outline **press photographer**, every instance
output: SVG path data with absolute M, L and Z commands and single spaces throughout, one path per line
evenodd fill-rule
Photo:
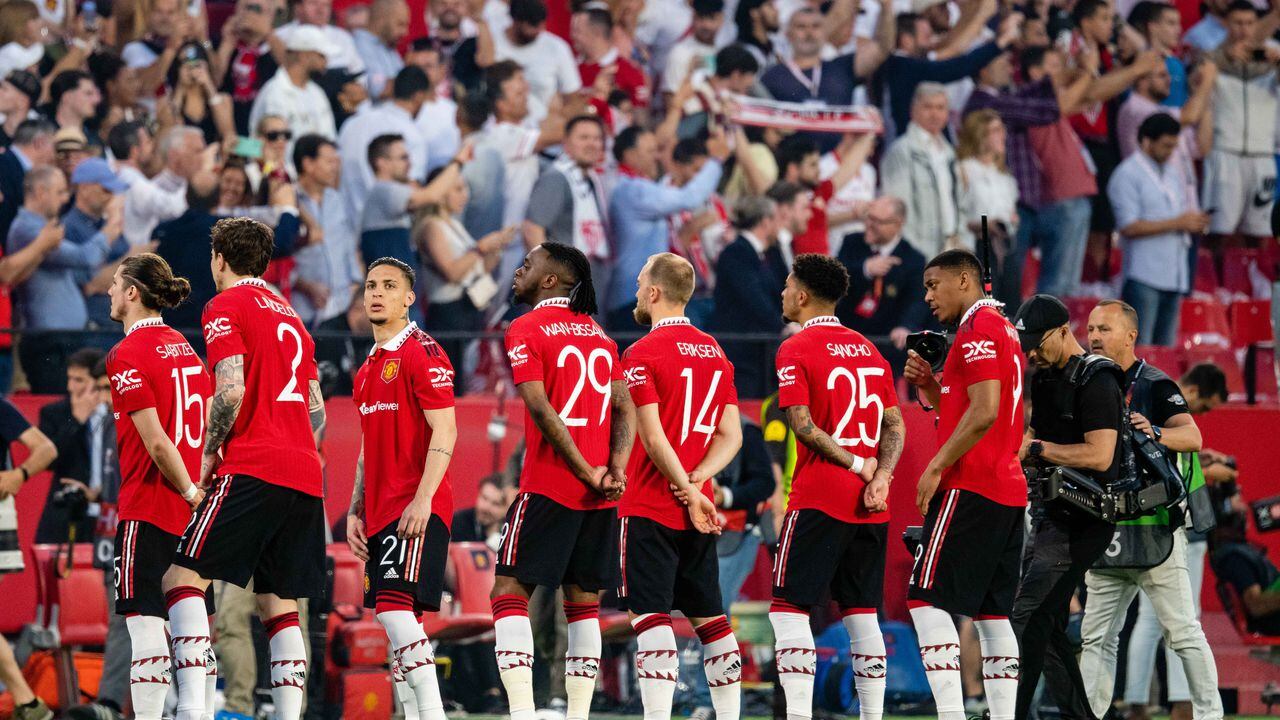
M 1036 295 L 1021 306 L 1015 320 L 1023 350 L 1037 367 L 1030 384 L 1031 420 L 1019 454 L 1026 469 L 1032 503 L 1033 528 L 1022 578 L 1011 619 L 1019 639 L 1023 661 L 1017 696 L 1017 719 L 1027 718 L 1041 673 L 1065 718 L 1091 718 L 1086 690 L 1067 631 L 1071 598 L 1087 571 L 1110 544 L 1115 524 L 1056 498 L 1051 486 L 1065 474 L 1086 488 L 1091 483 L 1104 489 L 1114 486 L 1121 475 L 1124 447 L 1120 441 L 1124 420 L 1123 374 L 1119 365 L 1099 355 L 1087 354 L 1071 332 L 1067 307 L 1050 295 Z
M 1202 532 L 1214 527 L 1214 514 L 1196 453 L 1201 449 L 1202 438 L 1180 386 L 1159 369 L 1136 357 L 1135 343 L 1139 333 L 1137 312 L 1128 304 L 1114 300 L 1101 302 L 1088 317 L 1090 347 L 1115 361 L 1125 371 L 1131 421 L 1137 441 L 1151 440 L 1156 450 L 1177 463 L 1179 494 L 1186 493 L 1189 514 L 1180 506 L 1153 508 L 1152 514 L 1118 523 L 1113 541 L 1086 577 L 1088 593 L 1082 630 L 1083 650 L 1079 666 L 1090 688 L 1090 706 L 1099 717 L 1110 708 L 1113 697 L 1119 635 L 1130 605 L 1140 589 L 1147 596 L 1164 631 L 1167 646 L 1180 658 L 1190 692 L 1193 718 L 1215 720 L 1223 716 L 1214 658 L 1199 622 L 1193 598 L 1200 590 L 1189 574 L 1187 524 Z

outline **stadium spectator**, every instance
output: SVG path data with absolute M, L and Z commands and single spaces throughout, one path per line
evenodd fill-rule
M 1210 100 L 1216 84 L 1218 68 L 1212 61 L 1205 59 L 1194 70 L 1190 84 L 1191 92 L 1179 106 L 1171 108 L 1167 101 L 1170 96 L 1172 79 L 1167 68 L 1158 67 L 1151 73 L 1138 79 L 1128 97 L 1120 107 L 1116 119 L 1117 137 L 1122 158 L 1127 157 L 1138 149 L 1138 127 L 1149 117 L 1160 112 L 1166 112 L 1178 119 L 1185 129 L 1176 154 L 1182 159 L 1185 169 L 1194 171 L 1191 161 L 1203 157 L 1202 149 L 1211 147 L 1213 139 L 1213 124 L 1207 120 Z M 1194 172 L 1189 172 L 1188 177 L 1192 194 L 1195 195 L 1196 177 Z
M 49 85 L 52 112 L 50 117 L 60 129 L 69 128 L 79 130 L 96 145 L 102 145 L 87 125 L 96 118 L 98 106 L 102 99 L 101 93 L 88 73 L 78 70 L 68 70 L 57 75 Z
M 779 224 L 776 217 L 777 207 L 773 200 L 758 196 L 747 196 L 738 200 L 733 206 L 733 223 L 739 234 L 721 253 L 716 264 L 715 309 L 710 328 L 719 333 L 778 333 L 782 330 L 781 291 L 787 272 L 779 254 L 769 252 L 776 244 Z M 735 368 L 735 384 L 740 397 L 759 398 L 766 394 L 771 373 L 768 361 L 773 352 L 761 343 L 743 342 L 721 342 L 723 351 Z
M 924 301 L 923 276 L 926 259 L 903 232 L 909 210 L 903 201 L 891 196 L 882 196 L 872 202 L 866 214 L 867 229 L 864 238 L 848 238 L 842 246 L 838 258 L 849 272 L 850 286 L 848 294 L 837 306 L 837 315 L 843 324 L 869 337 L 889 337 L 890 347 L 880 343 L 878 348 L 897 373 L 905 363 L 905 346 L 907 334 L 933 326 L 929 308 Z
M 406 64 L 396 47 L 409 31 L 409 8 L 405 0 L 376 0 L 370 4 L 370 24 L 368 29 L 355 29 L 352 34 L 356 49 L 365 67 L 365 81 L 370 97 L 377 99 L 389 97 L 391 87 L 389 83 Z
M 452 98 L 452 81 L 450 77 L 448 59 L 438 47 L 428 42 L 425 48 L 406 54 L 406 63 L 420 68 L 426 73 L 432 89 L 429 97 L 423 104 L 417 115 L 418 126 L 427 144 L 427 171 L 433 170 L 444 164 L 455 155 L 461 143 L 461 135 L 457 119 L 458 105 Z
M 119 54 L 109 49 L 100 49 L 88 57 L 87 68 L 104 97 L 98 108 L 96 121 L 98 135 L 105 140 L 111 129 L 121 122 L 142 120 L 150 116 L 148 109 L 141 103 L 139 74 L 137 69 L 129 67 Z
M 957 180 L 959 187 L 958 207 L 960 214 L 961 245 L 975 251 L 975 239 L 981 230 L 981 217 L 986 215 L 997 266 L 1011 250 L 1010 246 L 1018 226 L 1018 185 L 1006 166 L 1007 129 L 998 112 L 989 108 L 966 114 L 960 131 L 957 152 Z
M 235 11 L 223 25 L 221 41 L 214 60 L 214 79 L 220 90 L 231 97 L 237 134 L 247 136 L 254 130 L 249 120 L 252 107 L 260 90 L 279 70 L 279 59 L 284 57 L 284 43 L 273 33 L 270 6 L 263 0 L 238 0 Z
M 1001 21 L 997 37 L 973 48 L 969 48 L 994 12 L 995 7 L 989 3 L 971 2 L 955 28 L 948 33 L 943 44 L 934 44 L 928 21 L 918 16 L 907 15 L 897 20 L 896 51 L 884 61 L 883 74 L 891 116 L 886 130 L 888 138 L 895 138 L 908 131 L 909 123 L 913 120 L 917 86 L 925 82 L 952 83 L 972 76 L 1018 40 L 1022 16 L 1014 12 Z M 924 29 L 917 32 L 916 26 Z
M 74 127 L 65 127 L 59 129 L 54 136 L 55 164 L 69 177 L 80 163 L 91 156 L 96 154 L 90 148 L 82 130 Z
M 618 52 L 612 42 L 613 22 L 608 10 L 588 6 L 573 13 L 571 32 L 574 48 L 578 53 L 578 70 L 582 87 L 590 96 L 591 105 L 610 127 L 620 129 L 632 123 L 633 117 L 615 117 L 609 103 L 610 94 L 617 90 L 624 92 L 635 110 L 639 111 L 648 106 L 650 98 L 649 80 L 638 66 Z
M 607 290 L 610 255 L 608 231 L 605 225 L 606 209 L 601 177 L 595 169 L 604 162 L 607 132 L 604 124 L 597 116 L 585 115 L 573 118 L 566 124 L 563 143 L 564 151 L 558 159 L 543 169 L 532 188 L 525 221 L 522 226 L 526 247 L 530 248 L 548 241 L 574 246 L 585 254 L 591 263 L 593 280 L 600 294 Z M 599 307 L 607 307 L 603 297 L 598 297 Z
M 138 3 L 138 12 L 146 12 L 145 23 L 145 33 L 125 45 L 122 51 L 122 57 L 128 66 L 138 71 L 141 97 L 151 98 L 164 83 L 165 77 L 181 46 L 198 33 L 180 0 L 154 0 L 149 3 Z
M 717 37 L 724 23 L 724 13 L 725 5 L 723 0 L 695 0 L 692 4 L 693 19 L 688 34 L 673 46 L 667 58 L 661 86 L 662 93 L 672 94 L 695 71 L 701 69 L 719 70 L 713 61 L 718 51 Z
M 523 70 L 528 82 L 530 103 L 529 114 L 536 120 L 542 119 L 547 113 L 553 99 L 567 100 L 567 96 L 582 89 L 581 79 L 570 47 L 564 40 L 546 30 L 547 10 L 543 0 L 510 0 L 511 24 L 505 30 L 493 33 L 494 55 L 496 61 L 510 60 L 516 62 Z
M 777 234 L 777 242 L 770 252 L 776 254 L 783 267 L 791 267 L 796 255 L 793 248 L 793 241 L 795 237 L 803 234 L 809 225 L 813 207 L 812 192 L 800 183 L 785 181 L 775 182 L 764 195 L 775 203 L 776 211 L 775 216 L 778 225 Z
M 401 136 L 410 159 L 408 177 L 415 182 L 423 182 L 427 173 L 428 145 L 421 126 L 416 119 L 421 108 L 431 95 L 431 85 L 424 71 L 414 65 L 399 71 L 392 83 L 392 99 L 360 111 L 344 125 L 337 139 L 342 161 L 342 194 L 350 217 L 361 218 L 366 197 L 373 182 L 373 175 L 368 159 L 368 149 L 375 136 L 394 134 Z
M 840 106 L 851 104 L 853 87 L 871 76 L 887 56 L 888 46 L 872 40 L 860 45 L 857 53 L 841 55 L 829 60 L 822 59 L 822 50 L 828 32 L 838 25 L 834 19 L 827 21 L 818 11 L 804 6 L 792 14 L 787 25 L 787 39 L 792 57 L 766 69 L 760 79 L 765 89 L 776 100 L 809 104 Z M 824 153 L 838 145 L 840 135 L 814 132 L 808 133 Z M 892 17 L 882 21 L 881 26 L 892 24 Z
M 293 156 L 298 175 L 298 208 L 308 227 L 307 244 L 294 253 L 293 304 L 307 327 L 323 331 L 346 331 L 345 315 L 363 278 L 355 232 L 337 189 L 341 167 L 337 149 L 333 142 L 318 135 L 303 135 L 295 144 Z M 321 355 L 320 341 L 316 355 Z
M 451 528 L 451 540 L 458 542 L 483 542 L 496 552 L 499 545 L 502 526 L 510 503 L 510 497 L 503 486 L 505 479 L 500 473 L 484 476 L 480 481 L 473 507 L 457 509 L 454 513 Z
M 293 20 L 275 29 L 275 33 L 288 47 L 292 38 L 306 27 L 319 32 L 318 51 L 325 56 L 325 64 L 318 69 L 340 69 L 355 73 L 363 72 L 365 68 L 351 34 L 346 30 L 331 24 L 333 0 L 292 0 Z M 307 134 L 308 130 L 295 127 L 295 131 L 300 135 Z
M 743 45 L 755 57 L 757 64 L 761 67 L 769 66 L 776 61 L 776 46 L 777 36 L 781 28 L 780 16 L 775 0 L 739 0 L 734 15 L 737 42 Z
M 845 150 L 833 175 L 827 179 L 821 179 L 821 160 L 818 148 L 809 135 L 796 134 L 783 139 L 777 147 L 776 154 L 780 178 L 785 181 L 800 184 L 810 192 L 810 212 L 807 226 L 790 240 L 789 247 L 792 256 L 807 253 L 830 254 L 828 206 L 834 196 L 836 187 L 843 188 L 854 178 L 862 174 L 864 162 L 870 156 L 875 144 L 875 133 L 862 133 L 845 145 Z M 835 218 L 841 223 L 852 215 L 847 213 Z
M 1235 0 L 1226 9 L 1227 37 L 1220 47 L 1206 56 L 1219 68 L 1212 98 L 1213 120 L 1213 148 L 1206 158 L 1202 200 L 1204 207 L 1213 209 L 1209 230 L 1214 235 L 1228 236 L 1238 233 L 1256 238 L 1269 235 L 1276 176 L 1276 120 L 1280 107 L 1277 101 L 1277 65 L 1280 61 L 1280 48 L 1273 44 L 1263 45 L 1258 37 L 1259 11 L 1246 0 Z
M 826 206 L 828 230 L 828 246 L 832 255 L 837 253 L 846 235 L 865 232 L 864 220 L 868 205 L 875 197 L 878 184 L 878 173 L 871 157 L 877 139 L 874 134 L 846 134 L 836 148 L 822 156 L 819 163 L 820 178 L 824 181 L 833 180 L 833 194 Z M 840 185 L 835 184 L 836 175 L 850 155 L 861 156 L 848 160 L 855 171 Z
M 8 239 L 12 222 L 24 203 L 24 177 L 34 167 L 53 165 L 55 158 L 54 136 L 57 127 L 42 118 L 22 121 L 14 131 L 12 145 L 0 155 L 0 195 L 4 200 L 0 205 L 0 238 Z M 6 254 L 13 251 L 6 249 Z
M 903 135 L 889 146 L 883 157 L 881 167 L 883 193 L 900 198 L 908 207 L 905 232 L 925 255 L 930 257 L 958 243 L 961 222 L 958 205 L 959 190 L 955 181 L 955 152 L 943 133 L 950 115 L 946 88 L 939 83 L 925 82 L 917 86 L 911 108 L 911 121 Z
M 124 237 L 132 247 L 149 241 L 152 231 L 159 222 L 177 217 L 185 210 L 184 193 L 166 189 L 146 175 L 144 169 L 152 166 L 155 144 L 148 127 L 142 122 L 128 121 L 117 124 L 107 136 L 107 145 L 115 160 L 115 171 L 128 186 L 124 202 Z
M 24 70 L 16 70 L 9 73 L 0 83 L 0 113 L 5 118 L 0 126 L 0 148 L 9 149 L 19 125 L 26 120 L 40 117 L 34 108 L 39 99 L 41 91 L 40 80 L 33 74 Z
M 1107 194 L 1115 210 L 1119 231 L 1124 240 L 1123 299 L 1135 308 L 1140 318 L 1138 344 L 1172 346 L 1176 339 L 1182 298 L 1190 289 L 1190 269 L 1186 257 L 1192 246 L 1191 235 L 1205 232 L 1210 216 L 1197 210 L 1186 195 L 1187 184 L 1182 164 L 1170 160 L 1179 142 L 1182 126 L 1166 113 L 1158 113 L 1144 120 L 1139 130 L 1140 149 L 1120 164 L 1108 185 Z
M 693 293 L 685 309 L 686 315 L 696 327 L 706 327 L 714 308 L 713 294 L 715 285 L 714 262 L 722 250 L 734 237 L 723 197 L 714 192 L 702 206 L 678 213 L 670 218 L 671 247 L 673 252 L 689 261 L 695 270 L 695 284 Z M 686 139 L 678 142 L 672 150 L 670 163 L 665 181 L 673 187 L 684 188 L 695 179 L 708 158 L 705 141 Z
M 476 332 L 484 328 L 484 312 L 500 289 L 491 276 L 505 250 L 515 238 L 516 227 L 509 227 L 475 239 L 459 220 L 470 198 L 466 180 L 458 174 L 440 201 L 429 205 L 418 229 L 419 239 L 416 246 L 425 248 L 425 271 L 422 284 L 427 304 L 424 328 L 432 332 Z M 463 367 L 467 342 L 440 338 L 439 343 L 450 358 L 457 358 L 457 367 Z M 455 387 L 455 394 L 462 395 L 466 389 L 460 384 Z M 447 170 L 442 168 L 433 171 L 432 179 Z
M 262 142 L 262 149 L 259 156 L 244 159 L 253 161 L 245 165 L 250 171 L 250 176 L 255 186 L 259 185 L 264 177 L 274 175 L 278 177 L 292 177 L 293 171 L 290 150 L 295 135 L 284 118 L 277 115 L 264 115 L 256 124 L 254 137 Z
M 108 250 L 106 257 L 95 265 L 78 267 L 75 273 L 76 281 L 83 293 L 89 327 L 99 329 L 111 328 L 110 302 L 106 292 L 110 286 L 116 262 L 131 249 L 123 235 L 123 219 L 124 194 L 128 188 L 128 184 L 112 171 L 107 161 L 100 158 L 89 158 L 80 164 L 71 176 L 74 191 L 72 206 L 62 218 L 66 236 L 64 242 L 79 246 L 97 245 L 104 242 Z
M 639 127 L 629 127 L 614 138 L 613 155 L 617 161 L 620 175 L 609 197 L 608 216 L 613 225 L 615 258 L 606 304 L 602 305 L 606 316 L 606 327 L 613 330 L 629 331 L 641 328 L 632 315 L 636 302 L 634 280 L 650 256 L 667 250 L 670 244 L 668 220 L 676 214 L 701 207 L 715 190 L 730 150 L 722 132 L 712 135 L 707 142 L 708 160 L 688 184 L 678 189 L 658 183 L 660 169 L 656 138 L 653 133 Z M 593 282 L 606 284 L 593 276 Z
M 212 79 L 208 55 L 201 45 L 190 42 L 181 48 L 167 76 L 168 93 L 164 99 L 157 101 L 157 117 L 161 132 L 175 125 L 185 125 L 198 128 L 207 144 L 221 144 L 232 148 L 236 134 L 232 105 L 227 96 L 218 91 Z
M 327 44 L 325 36 L 318 28 L 306 24 L 288 35 L 284 64 L 258 93 L 249 116 L 249 126 L 256 126 L 264 116 L 273 115 L 283 118 L 289 129 L 297 136 L 305 134 L 318 134 L 331 139 L 336 137 L 336 128 L 332 110 L 325 92 L 311 78 L 313 74 L 323 71 Z M 301 0 L 300 5 L 327 0 Z
M 755 84 L 761 67 L 754 55 L 742 45 L 735 43 L 718 50 L 709 64 L 695 65 L 687 77 L 690 86 L 684 88 L 684 79 L 671 91 L 667 101 L 668 123 L 675 121 L 677 135 L 680 139 L 695 138 L 711 123 L 723 124 L 727 108 L 725 103 L 732 95 L 747 95 Z M 665 133 L 661 127 L 656 131 L 661 136 Z
M 56 446 L 56 458 L 50 468 L 53 476 L 35 534 L 35 543 L 67 543 L 69 530 L 74 524 L 76 542 L 92 542 L 96 511 L 89 506 L 97 502 L 101 488 L 101 476 L 94 477 L 91 470 L 88 422 L 102 403 L 91 373 L 105 353 L 98 348 L 83 348 L 72 353 L 58 369 L 59 381 L 52 387 L 38 392 L 45 394 L 65 393 L 64 397 L 41 407 L 39 414 L 39 430 Z M 63 500 L 54 500 L 62 492 Z
M 1240 598 L 1243 613 L 1250 631 L 1273 637 L 1280 637 L 1280 589 L 1276 586 L 1280 578 L 1280 570 L 1267 556 L 1266 549 L 1247 540 L 1248 509 L 1236 494 L 1232 499 L 1228 516 L 1220 519 L 1218 528 L 1215 532 L 1216 544 L 1209 562 L 1215 575 L 1230 586 L 1236 596 Z
M 1175 108 L 1181 108 L 1191 96 L 1186 64 L 1175 54 L 1181 44 L 1180 36 L 1182 31 L 1181 14 L 1177 7 L 1153 0 L 1140 0 L 1128 14 L 1128 23 L 1141 34 L 1148 48 L 1159 52 L 1163 57 L 1170 79 L 1169 95 L 1160 103 Z
M 368 161 L 373 171 L 374 181 L 368 193 L 359 224 L 361 257 L 368 258 L 394 257 L 410 265 L 416 272 L 421 269 L 418 255 L 411 243 L 411 212 L 430 204 L 442 202 L 446 194 L 451 190 L 461 168 L 470 157 L 470 146 L 465 146 L 456 158 L 426 186 L 419 186 L 411 182 L 409 174 L 410 157 L 402 137 L 393 133 L 375 137 L 368 147 Z M 415 320 L 421 320 L 420 310 L 416 307 L 410 311 Z
M 530 114 L 530 86 L 524 70 L 515 61 L 500 61 L 488 68 L 485 74 L 486 94 L 493 121 L 478 129 L 477 146 L 496 149 L 505 164 L 501 185 L 503 192 L 503 212 L 499 227 L 520 226 L 525 218 L 530 195 L 540 172 L 537 153 L 561 141 L 565 124 L 559 101 L 555 102 L 537 127 L 526 125 L 527 120 L 537 121 Z M 501 278 L 510 277 L 521 263 L 527 250 L 526 243 L 515 243 L 505 253 L 497 274 Z

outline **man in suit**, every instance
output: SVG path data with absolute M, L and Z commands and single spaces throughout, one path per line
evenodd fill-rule
M 76 510 L 75 527 L 75 542 L 92 542 L 96 518 L 90 515 L 90 504 L 97 503 L 103 488 L 103 474 L 110 466 L 92 461 L 91 454 L 94 446 L 92 430 L 99 429 L 106 413 L 92 373 L 103 356 L 102 350 L 94 348 L 85 348 L 72 353 L 68 360 L 66 372 L 67 396 L 42 407 L 39 413 L 39 428 L 54 444 L 57 450 L 57 458 L 50 467 L 53 477 L 35 535 L 36 543 L 66 543 L 73 518 L 71 510 Z M 76 497 L 73 489 L 62 503 L 53 501 L 56 495 L 67 488 L 78 489 L 83 498 Z
M 926 258 L 901 235 L 906 218 L 906 204 L 897 197 L 882 196 L 868 206 L 865 235 L 851 234 L 844 239 L 838 257 L 850 274 L 850 292 L 837 306 L 837 315 L 843 324 L 867 336 L 889 336 L 890 344 L 879 343 L 879 349 L 891 366 L 900 371 L 905 361 L 905 342 L 908 334 L 932 325 L 930 311 L 924 300 L 923 275 Z
M 0 155 L 0 241 L 8 237 L 9 228 L 18 210 L 24 203 L 23 183 L 27 171 L 36 166 L 53 164 L 55 157 L 53 137 L 57 130 L 56 126 L 44 119 L 24 120 L 14 132 L 13 141 L 8 150 Z
M 744 196 L 734 206 L 734 225 L 739 233 L 737 238 L 721 252 L 716 264 L 717 285 L 715 289 L 712 328 L 721 333 L 780 333 L 783 325 L 780 294 L 785 281 L 786 269 L 780 266 L 775 246 L 779 227 L 776 202 L 766 197 Z M 766 394 L 771 374 L 770 362 L 775 348 L 749 342 L 722 342 L 722 348 L 735 369 L 736 386 L 740 397 L 759 398 Z

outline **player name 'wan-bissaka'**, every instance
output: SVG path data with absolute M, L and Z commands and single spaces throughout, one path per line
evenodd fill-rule
M 560 335 L 566 335 L 582 337 L 604 336 L 603 330 L 597 325 L 590 323 L 556 322 L 539 326 L 546 336 L 552 337 Z

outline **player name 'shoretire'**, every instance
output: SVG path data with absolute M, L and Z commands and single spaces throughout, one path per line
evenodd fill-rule
M 826 348 L 830 355 L 834 357 L 845 358 L 871 357 L 871 350 L 869 346 L 861 343 L 847 344 L 827 343 Z
M 706 358 L 716 358 L 723 357 L 723 353 L 717 345 L 711 344 L 702 344 L 681 342 L 677 342 L 676 345 L 680 355 L 689 357 Z
M 539 326 L 545 335 L 551 337 L 562 335 L 567 335 L 583 337 L 600 336 L 605 337 L 603 330 L 597 325 L 590 323 L 555 322 Z

